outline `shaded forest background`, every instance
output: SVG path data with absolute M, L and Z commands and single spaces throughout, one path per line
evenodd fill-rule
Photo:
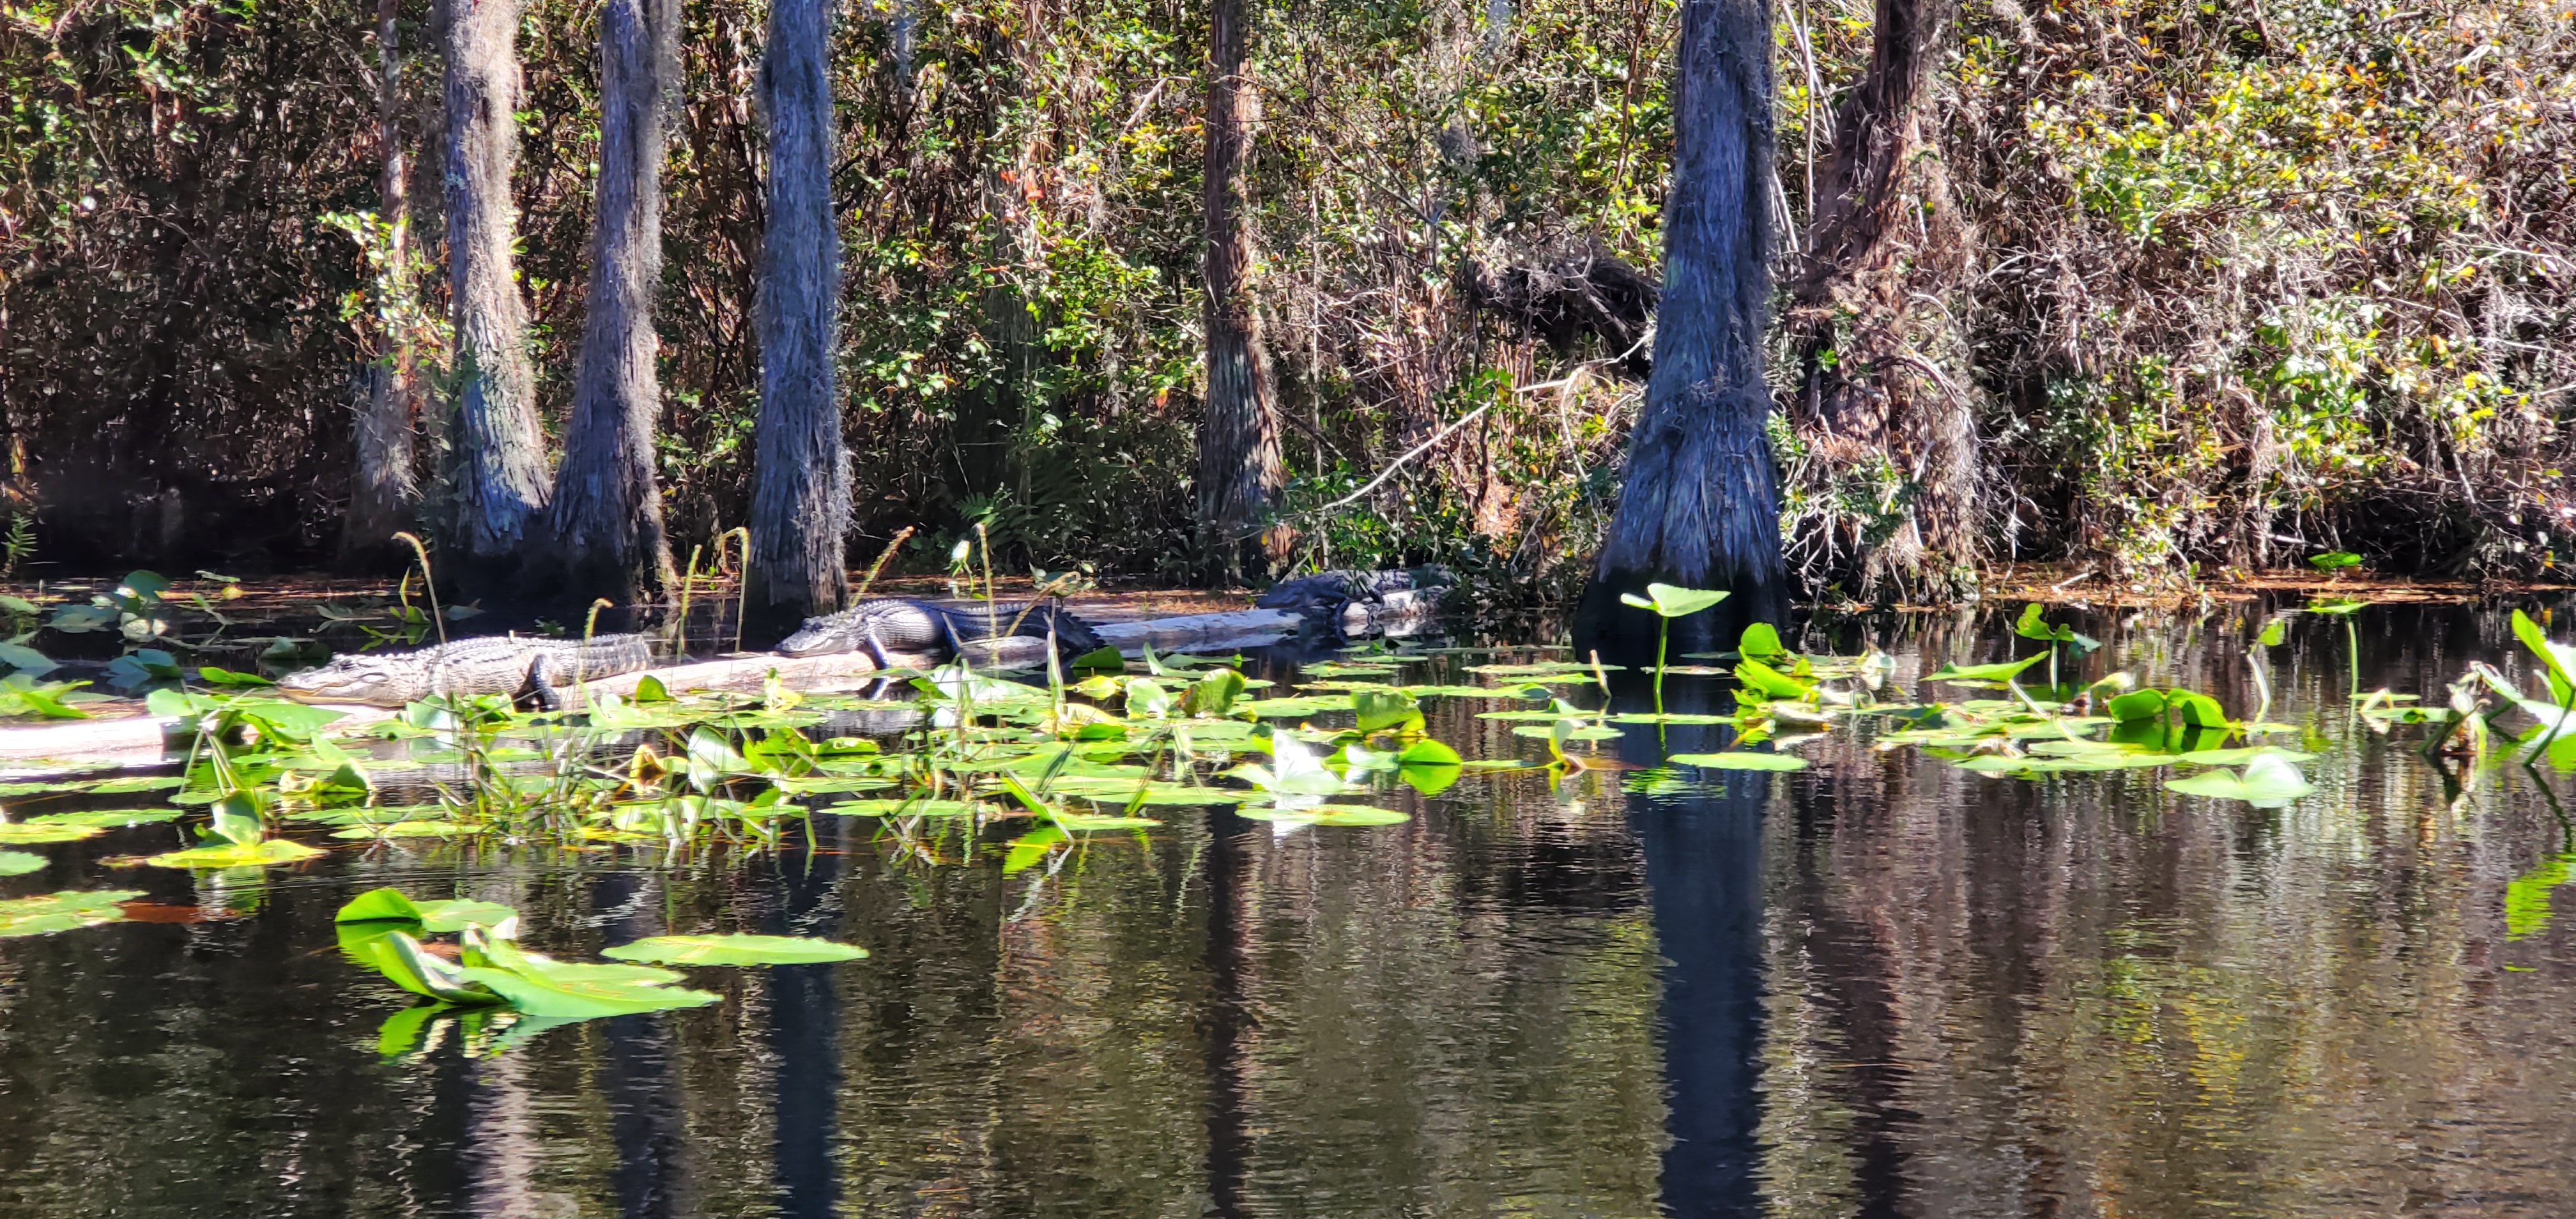
M 2565 477 L 2576 376 L 2576 12 L 2566 0 L 2427 4 L 1784 0 L 1775 12 L 1778 453 L 1790 564 L 1810 593 L 1953 593 L 1992 560 L 2064 557 L 2133 580 L 2172 580 L 2352 549 L 2389 571 L 2539 575 L 2576 533 Z M 47 0 L 0 10 L 0 400 L 8 505 L 36 563 L 272 569 L 328 563 L 350 493 L 355 410 L 392 334 L 443 352 L 436 12 L 404 2 L 400 134 L 411 143 L 412 245 L 397 264 L 382 225 L 374 14 L 305 0 Z M 1251 154 L 1252 289 L 1278 375 L 1288 534 L 1308 566 L 1448 563 L 1495 589 L 1560 602 L 1579 584 L 1610 515 L 1648 352 L 1670 131 L 1671 0 L 1247 0 L 1259 128 Z M 1201 179 L 1208 12 L 1194 0 L 861 0 L 842 9 L 830 61 L 840 129 L 833 183 L 845 241 L 839 384 L 855 479 L 852 554 L 863 563 L 908 525 L 914 563 L 935 566 L 979 523 L 1010 562 L 1182 579 L 1196 575 L 1190 484 L 1203 374 Z M 744 521 L 760 373 L 752 315 L 761 236 L 760 4 L 688 0 L 662 222 L 660 475 L 668 532 L 681 554 Z M 541 415 L 559 439 L 580 332 L 599 108 L 594 5 L 532 0 L 521 31 L 520 269 L 533 313 Z M 1875 31 L 1895 10 L 1923 24 L 1921 80 L 1894 105 L 1865 95 Z M 1874 152 L 1891 170 L 1865 241 L 1832 190 Z M 435 398 L 420 422 L 433 468 L 444 435 Z

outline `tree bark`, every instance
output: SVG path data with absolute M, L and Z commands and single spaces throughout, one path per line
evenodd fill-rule
M 515 209 L 511 189 L 517 146 L 514 112 L 521 91 L 515 39 L 521 12 L 519 0 L 448 0 L 445 96 L 447 120 L 447 252 L 455 327 L 456 389 L 454 547 L 442 567 L 468 590 L 498 589 L 515 574 L 519 552 L 545 503 L 544 442 L 534 407 L 534 373 L 528 349 L 528 314 L 514 274 Z
M 1931 260 L 1903 260 L 1890 235 L 1904 208 L 1907 180 L 1922 148 L 1922 109 L 1938 48 L 1951 12 L 1951 0 L 1875 0 L 1871 63 L 1860 85 L 1838 108 L 1829 168 L 1812 203 L 1807 257 L 1791 289 L 1792 330 L 1802 366 L 1795 416 L 1802 427 L 1827 439 L 1824 451 L 1857 460 L 1890 459 L 1918 483 L 1906 526 L 1860 560 L 1859 587 L 1871 588 L 1885 575 L 1946 585 L 1954 571 L 1973 566 L 1983 549 L 1975 532 L 1976 468 L 1972 406 L 1948 385 L 1924 381 L 1928 366 L 1906 334 L 1910 300 Z
M 1660 624 L 1651 613 L 1622 604 L 1621 593 L 1643 594 L 1649 581 L 1731 591 L 1728 601 L 1672 624 L 1673 652 L 1730 648 L 1744 623 L 1779 620 L 1787 608 L 1777 506 L 1777 475 L 1765 428 L 1771 405 L 1762 363 L 1771 240 L 1768 203 L 1773 153 L 1770 9 L 1762 0 L 1682 0 L 1674 117 L 1676 142 L 1671 187 L 1663 217 L 1666 251 L 1654 357 L 1642 415 L 1632 434 L 1622 497 L 1575 622 L 1578 647 L 1600 650 L 1605 657 L 1653 657 Z
M 804 617 L 837 609 L 845 596 L 844 542 L 850 515 L 850 485 L 834 380 L 841 245 L 829 187 L 834 126 L 825 55 L 831 20 L 830 0 L 776 0 L 771 9 L 761 89 L 769 132 L 766 230 L 757 309 L 763 364 L 744 614 L 764 634 L 788 630 Z
M 1276 381 L 1248 283 L 1256 255 L 1245 188 L 1252 139 L 1261 117 L 1258 94 L 1243 70 L 1249 44 L 1245 0 L 1212 0 L 1204 180 L 1207 391 L 1198 451 L 1196 513 L 1212 578 L 1231 583 L 1250 573 L 1266 578 L 1287 547 L 1284 528 L 1253 538 L 1261 517 L 1277 503 L 1284 481 L 1276 408 Z
M 587 315 L 571 415 L 549 512 L 549 533 L 569 596 L 633 602 L 677 581 L 665 534 L 653 441 L 660 412 L 654 304 L 662 273 L 661 174 L 666 152 L 663 118 L 676 78 L 677 0 L 605 0 L 600 15 L 602 109 Z
M 385 262 L 379 273 L 378 315 L 384 349 L 368 370 L 366 399 L 355 418 L 356 467 L 338 560 L 346 570 L 384 568 L 401 562 L 392 534 L 415 527 L 419 503 L 414 423 L 420 387 L 411 330 L 413 284 L 410 267 L 408 165 L 400 123 L 400 80 L 403 66 L 398 29 L 399 0 L 379 0 L 377 17 L 379 130 L 382 160 L 380 221 L 386 228 Z

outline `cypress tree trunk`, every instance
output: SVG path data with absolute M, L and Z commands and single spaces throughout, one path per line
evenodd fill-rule
M 447 122 L 447 245 L 457 367 L 453 467 L 456 546 L 442 568 L 470 589 L 495 589 L 516 572 L 519 551 L 546 500 L 543 439 L 533 404 L 534 373 L 527 346 L 527 311 L 514 276 L 515 206 L 510 192 L 517 148 L 514 112 L 521 86 L 514 42 L 521 11 L 518 0 L 448 0 L 445 95 Z
M 1274 374 L 1247 282 L 1255 255 L 1244 190 L 1252 137 L 1260 120 L 1259 97 L 1243 71 L 1248 45 L 1245 0 L 1212 0 L 1204 180 L 1207 373 L 1205 417 L 1199 439 L 1195 511 L 1212 577 L 1234 583 L 1249 571 L 1264 578 L 1285 549 L 1284 529 L 1257 540 L 1245 536 L 1277 501 L 1283 486 Z
M 548 517 L 550 538 L 566 582 L 563 591 L 584 600 L 601 596 L 628 603 L 676 581 L 665 533 L 652 441 L 660 410 L 654 304 L 662 269 L 660 179 L 666 148 L 663 123 L 667 95 L 675 85 L 676 0 L 605 0 L 600 15 L 602 109 L 588 308 L 570 422 Z
M 1619 600 L 1655 581 L 1733 593 L 1716 607 L 1672 624 L 1673 653 L 1731 647 L 1745 622 L 1779 620 L 1787 606 L 1777 507 L 1777 474 L 1765 430 L 1771 400 L 1763 377 L 1773 148 L 1770 9 L 1762 0 L 1682 0 L 1674 117 L 1676 140 L 1672 181 L 1663 220 L 1666 254 L 1654 357 L 1642 415 L 1632 434 L 1621 501 L 1575 620 L 1576 645 L 1612 657 L 1653 658 L 1659 624 L 1653 615 Z
M 400 79 L 403 65 L 397 20 L 400 0 L 379 0 L 377 31 L 379 58 L 379 136 L 382 146 L 381 221 L 387 228 L 386 264 L 380 273 L 379 317 L 385 349 L 368 374 L 368 397 L 355 418 L 356 469 L 338 557 L 342 568 L 352 570 L 390 566 L 401 561 L 391 535 L 415 526 L 419 500 L 414 423 L 419 387 L 410 323 L 413 286 L 410 269 L 408 167 L 400 125 Z
M 844 544 L 850 512 L 849 474 L 840 425 L 833 363 L 837 334 L 840 244 L 829 188 L 834 113 L 825 66 L 831 0 L 774 0 L 760 82 L 768 129 L 767 217 L 757 309 L 763 363 L 744 613 L 764 633 L 792 628 L 802 617 L 838 609 L 845 593 Z

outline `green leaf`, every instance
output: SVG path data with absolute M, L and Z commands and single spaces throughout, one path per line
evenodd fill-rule
M 143 890 L 106 890 L 102 891 L 64 891 L 0 902 L 0 937 L 30 936 L 78 929 L 122 920 L 125 916 L 119 904 L 144 897 Z
M 2569 664 L 2576 659 L 2576 648 L 2565 648 L 2550 641 L 2541 627 L 2519 609 L 2512 612 L 2511 621 L 2514 634 L 2541 663 L 2546 674 L 2553 702 L 2563 706 L 2576 700 L 2576 676 L 2571 676 Z
M 0 844 L 38 844 L 70 841 L 92 837 L 102 832 L 94 826 L 27 824 L 0 822 Z
M 1969 682 L 2008 682 L 2034 665 L 2045 661 L 2047 654 L 2043 652 L 2021 660 L 1969 666 L 1944 665 L 1941 669 L 1930 675 L 1927 680 Z
M 419 922 L 425 931 L 435 933 L 460 931 L 470 925 L 495 927 L 518 915 L 515 909 L 499 903 L 460 899 L 417 901 L 395 888 L 387 887 L 366 891 L 343 905 L 335 915 L 335 922 L 346 923 L 388 920 Z
M 1738 661 L 1733 670 L 1734 675 L 1745 688 L 1768 698 L 1803 699 L 1813 692 L 1814 686 L 1783 673 L 1757 660 L 1746 659 Z
M 2284 642 L 2287 618 L 2275 617 L 2267 622 L 2257 637 L 2257 643 L 2266 647 L 2278 646 Z
M 30 677 L 38 677 L 57 668 L 58 664 L 34 649 L 23 644 L 11 642 L 0 642 L 0 665 L 5 665 Z
M 1805 769 L 1808 765 L 1807 759 L 1796 755 L 1748 751 L 1727 751 L 1711 753 L 1689 753 L 1672 755 L 1666 760 L 1703 769 L 1753 771 L 1793 771 Z
M 2186 794 L 2245 801 L 2259 807 L 2277 807 L 2316 791 L 2295 765 L 2281 756 L 2267 754 L 2253 759 L 2240 771 L 2218 770 L 2166 782 L 2169 789 Z
M 522 1013 L 538 1017 L 577 1020 L 635 1014 L 705 1005 L 721 1001 L 717 994 L 673 987 L 658 981 L 640 980 L 611 966 L 591 966 L 551 961 L 528 954 L 517 969 L 489 966 L 460 968 L 457 973 L 465 980 L 492 991 Z
M 2342 551 L 2332 551 L 2309 557 L 2307 561 L 2311 566 L 2321 571 L 2332 571 L 2346 569 L 2358 566 L 2362 561 L 2362 557 L 2355 553 Z
M 154 866 L 196 869 L 216 869 L 251 866 L 264 866 L 296 862 L 323 854 L 319 849 L 285 839 L 271 839 L 248 845 L 229 842 L 149 856 L 138 862 Z
M 1787 650 L 1783 645 L 1775 627 L 1771 623 L 1757 621 L 1748 625 L 1740 636 L 1737 649 L 1738 657 L 1757 660 L 1787 655 Z
M 1395 755 L 1395 762 L 1399 765 L 1459 765 L 1463 759 L 1453 748 L 1436 740 L 1425 738 L 1410 743 Z
M 40 870 L 48 864 L 45 857 L 34 853 L 11 850 L 0 850 L 0 877 L 24 875 Z
M 919 800 L 869 799 L 836 803 L 817 808 L 817 812 L 843 815 L 881 817 L 960 817 L 991 811 L 988 807 L 974 802 L 955 800 Z
M 1240 815 L 1253 820 L 1283 823 L 1328 826 L 1376 826 L 1400 824 L 1410 821 L 1409 815 L 1402 812 L 1365 806 L 1323 804 L 1296 808 L 1263 807 L 1240 810 Z
M 1226 715 L 1245 688 L 1245 678 L 1237 671 L 1230 669 L 1217 669 L 1191 684 L 1183 693 L 1181 708 L 1183 715 L 1217 717 Z
M 198 670 L 198 677 L 209 684 L 234 687 L 261 687 L 275 685 L 269 679 L 254 673 L 239 672 L 215 666 L 201 666 Z
M 49 624 L 56 631 L 68 634 L 88 633 L 115 625 L 118 619 L 117 611 L 109 607 L 67 604 L 58 607 Z
M 2552 918 L 2551 890 L 2568 882 L 2571 875 L 2571 864 L 2576 864 L 2576 854 L 2556 854 L 2543 859 L 2533 868 L 2508 883 L 2503 900 L 2508 941 L 2526 939 L 2546 930 Z
M 1665 618 L 1678 618 L 1707 609 L 1728 598 L 1729 591 L 1694 589 L 1660 583 L 1650 583 L 1647 590 L 1650 601 L 1646 607 Z
M 339 948 L 354 962 L 373 969 L 401 989 L 433 999 L 469 1005 L 489 1005 L 499 1001 L 498 996 L 464 978 L 457 966 L 430 953 L 412 936 L 381 921 L 341 923 L 336 929 Z
M 26 824 L 35 825 L 83 826 L 106 829 L 173 821 L 187 813 L 186 809 L 175 807 L 92 810 L 47 814 L 30 817 Z
M 863 948 L 820 939 L 750 934 L 705 934 L 652 937 L 604 950 L 601 955 L 614 960 L 653 962 L 676 965 L 758 966 L 765 965 L 829 963 L 863 958 L 869 955 Z
M 1077 672 L 1092 671 L 1118 672 L 1123 671 L 1124 663 L 1123 657 L 1116 647 L 1105 645 L 1074 658 L 1070 663 L 1070 669 Z
M 2232 766 L 2245 764 L 2256 757 L 2268 754 L 2295 763 L 2313 760 L 2316 755 L 2272 746 L 2195 750 L 2180 755 L 2181 761 L 2202 766 Z
M 2329 616 L 2348 616 L 2369 605 L 2368 601 L 2360 598 L 2341 597 L 2311 600 L 2302 607 L 2308 612 Z
M 2045 641 L 2055 640 L 2057 636 L 2042 621 L 2044 606 L 2038 602 L 2029 602 L 2012 627 L 2015 634 L 2024 638 Z
M 1365 689 L 1351 693 L 1351 706 L 1357 714 L 1357 730 L 1364 734 L 1386 731 L 1419 728 L 1425 720 L 1414 695 L 1398 690 Z
M 2162 716 L 2168 705 L 2165 691 L 2151 688 L 2133 691 L 2110 699 L 2106 705 L 2107 712 L 2116 720 L 2123 722 L 2146 720 Z

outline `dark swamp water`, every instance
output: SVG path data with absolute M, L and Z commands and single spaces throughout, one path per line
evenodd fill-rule
M 871 819 L 820 817 L 815 848 L 752 858 L 406 841 L 243 876 L 94 868 L 94 859 L 170 846 L 167 824 L 48 847 L 45 871 L 0 882 L 0 897 L 110 884 L 148 889 L 151 919 L 0 943 L 0 1216 L 673 1215 L 2557 1215 L 2576 1211 L 2576 931 L 2547 908 L 2571 843 L 2544 784 L 2569 777 L 2491 762 L 2457 791 L 2399 728 L 2383 737 L 2350 714 L 2342 624 L 2303 615 L 2271 654 L 2272 720 L 2294 724 L 2318 793 L 2277 811 L 2166 792 L 2158 770 L 1993 779 L 1846 731 L 1800 746 L 1811 768 L 1650 784 L 1637 769 L 1470 774 L 1438 796 L 1386 795 L 1408 824 L 1285 830 L 1223 810 L 1164 809 L 1165 829 L 1098 836 L 1055 866 L 1005 874 L 997 854 L 889 838 Z M 378 1051 L 408 997 L 338 954 L 330 918 L 351 893 L 380 884 L 517 905 L 531 946 L 570 955 L 659 932 L 729 928 L 833 937 L 873 953 L 848 964 L 691 972 L 720 1005 L 557 1027 L 512 1041 L 450 1019 L 407 1054 Z M 2499 606 L 2391 606 L 2360 617 L 2362 685 L 2439 696 L 2470 659 L 2525 671 Z M 2240 715 L 2256 700 L 2243 658 L 2251 610 L 2200 621 L 2089 624 L 2110 642 L 2086 666 L 2209 691 Z M 1874 624 L 1906 687 L 1942 663 L 2029 653 L 1992 620 Z M 1472 703 L 1433 702 L 1430 733 L 1471 757 L 1544 754 Z M 1726 728 L 1634 725 L 1597 755 L 1631 769 L 1726 744 Z M 1674 709 L 1733 708 L 1724 685 L 1675 677 L 1665 692 Z M 1807 636 L 1856 652 L 1867 624 Z

